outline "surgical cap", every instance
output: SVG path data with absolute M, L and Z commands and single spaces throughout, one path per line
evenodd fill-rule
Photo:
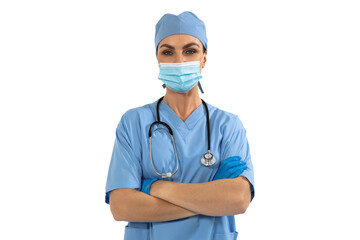
M 207 50 L 207 41 L 205 25 L 202 20 L 201 20 L 192 12 L 187 11 L 178 15 L 166 14 L 160 19 L 156 25 L 155 40 L 155 49 L 157 49 L 159 43 L 163 39 L 171 35 L 178 34 L 185 34 L 193 36 L 200 40 L 205 48 Z

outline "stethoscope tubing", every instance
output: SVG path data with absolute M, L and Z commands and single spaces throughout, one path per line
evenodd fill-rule
M 171 177 L 172 176 L 177 172 L 179 164 L 179 161 L 172 130 L 170 126 L 166 123 L 161 121 L 160 120 L 159 106 L 161 101 L 163 100 L 164 96 L 163 96 L 158 100 L 156 108 L 157 116 L 157 120 L 153 122 L 150 126 L 148 136 L 149 134 L 150 155 L 150 159 L 151 165 L 155 173 L 163 178 Z M 169 172 L 165 174 L 159 173 L 156 169 L 152 160 L 152 145 L 151 141 L 152 131 L 152 127 L 157 124 L 159 124 L 164 126 L 167 128 L 171 138 L 176 158 L 176 167 L 175 171 L 171 173 Z M 202 99 L 201 99 L 206 111 L 206 116 L 207 134 L 208 150 L 207 154 L 206 152 L 201 160 L 201 161 L 204 165 L 205 166 L 210 166 L 214 164 L 216 160 L 214 156 L 211 154 L 210 149 L 210 130 L 209 115 L 208 108 L 206 102 Z M 211 156 L 211 160 L 205 160 L 206 155 L 210 155 Z
M 158 100 L 156 109 L 157 115 L 157 121 L 153 122 L 150 127 L 149 130 L 149 134 L 148 132 L 149 138 L 150 138 L 152 134 L 152 127 L 156 124 L 161 124 L 165 126 L 168 130 L 171 136 L 173 136 L 173 132 L 171 128 L 167 123 L 160 121 L 159 106 L 161 101 L 163 100 L 164 96 L 163 96 Z M 210 153 L 210 145 L 211 141 L 210 136 L 210 125 L 208 108 L 206 102 L 202 99 L 201 99 L 203 104 L 206 111 L 206 116 L 207 136 L 208 150 Z

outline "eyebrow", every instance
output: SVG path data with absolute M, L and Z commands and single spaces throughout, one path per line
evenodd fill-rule
M 200 48 L 200 46 L 196 43 L 190 43 L 185 45 L 184 44 L 183 49 L 188 48 L 194 45 L 195 45 Z M 163 44 L 158 48 L 166 47 L 170 49 L 175 49 L 174 47 L 168 44 Z

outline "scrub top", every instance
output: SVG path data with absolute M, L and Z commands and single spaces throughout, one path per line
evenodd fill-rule
M 251 201 L 254 196 L 254 175 L 246 132 L 238 116 L 207 104 L 209 112 L 211 143 L 211 152 L 216 158 L 216 162 L 213 166 L 205 167 L 201 162 L 202 155 L 208 151 L 207 141 L 206 112 L 203 104 L 196 108 L 184 123 L 165 102 L 161 101 L 159 106 L 160 120 L 168 124 L 172 129 L 179 160 L 179 166 L 176 174 L 164 180 L 185 183 L 200 183 L 212 181 L 222 161 L 231 156 L 240 156 L 242 160 L 246 162 L 247 168 L 241 175 L 248 179 L 251 184 Z M 148 132 L 151 124 L 157 119 L 156 108 L 157 101 L 150 104 L 128 110 L 122 117 L 116 129 L 116 137 L 108 173 L 106 188 L 106 203 L 109 203 L 109 192 L 114 189 L 123 188 L 141 189 L 141 178 L 150 179 L 158 177 L 152 168 L 150 161 L 150 152 Z M 163 222 L 129 222 L 125 229 L 125 240 L 135 239 L 148 240 L 193 240 L 236 240 L 237 234 L 234 216 L 216 216 L 196 215 L 191 217 Z M 176 159 L 170 135 L 163 125 L 154 125 L 152 132 L 152 157 L 155 168 L 160 173 L 174 172 L 176 166 Z

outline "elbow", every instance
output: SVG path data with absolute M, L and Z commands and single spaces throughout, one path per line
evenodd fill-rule
M 110 209 L 114 220 L 117 221 L 129 221 L 129 217 L 130 213 L 128 207 L 127 209 L 126 204 L 120 201 L 113 201 L 113 203 L 112 204 L 110 200 Z
M 123 207 L 125 204 L 119 200 L 120 199 L 115 197 L 114 195 L 112 199 L 110 194 L 110 199 L 109 203 L 111 212 L 113 217 L 115 221 L 126 221 L 126 208 Z
M 236 202 L 236 208 L 235 206 L 236 215 L 239 214 L 244 214 L 246 211 L 250 203 L 250 199 L 248 197 L 244 196 L 241 197 L 240 196 Z
M 110 203 L 110 207 L 113 218 L 116 221 L 126 221 L 125 212 L 123 211 L 118 207 L 116 206 L 112 206 Z
M 246 211 L 248 207 L 248 205 L 244 204 L 242 205 L 240 205 L 237 209 L 236 215 L 239 214 L 244 214 Z
M 129 195 L 131 195 L 134 190 L 130 189 L 116 189 L 110 192 L 109 201 L 110 209 L 113 217 L 115 221 L 128 221 L 129 211 L 128 203 L 129 199 Z
M 240 181 L 240 185 L 238 186 L 241 186 L 236 193 L 235 202 L 236 202 L 236 206 L 235 208 L 236 214 L 244 214 L 250 204 L 251 200 L 251 193 L 250 184 L 247 179 L 243 178 L 244 177 L 239 177 L 240 180 L 242 180 L 244 181 Z
M 113 218 L 115 221 L 122 221 L 120 216 L 113 213 L 112 212 Z
M 115 221 L 124 221 L 123 215 L 121 211 L 117 206 L 113 206 L 116 204 L 111 204 L 110 202 L 110 207 L 112 215 Z
M 248 205 L 242 203 L 238 203 L 234 209 L 235 209 L 235 211 L 234 215 L 243 214 L 245 213 L 248 207 Z
M 117 215 L 114 215 L 113 213 L 113 217 L 115 221 L 126 221 L 124 219 Z

